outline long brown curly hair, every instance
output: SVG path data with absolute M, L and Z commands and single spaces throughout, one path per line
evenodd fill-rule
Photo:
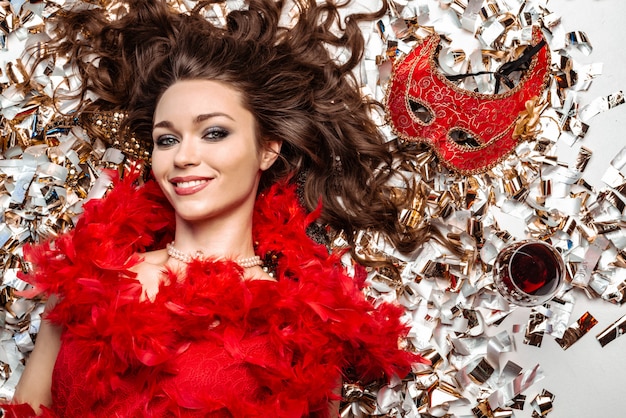
M 362 59 L 364 40 L 358 25 L 361 20 L 381 17 L 386 11 L 386 0 L 381 10 L 370 14 L 351 15 L 341 20 L 340 7 L 330 0 L 318 5 L 315 0 L 296 0 L 299 11 L 296 22 L 288 28 L 279 25 L 285 2 L 273 0 L 248 0 L 248 9 L 229 12 L 224 25 L 214 24 L 202 14 L 204 7 L 220 1 L 201 2 L 191 13 L 179 13 L 160 0 L 128 0 L 128 13 L 113 19 L 100 8 L 66 12 L 56 18 L 57 40 L 50 45 L 53 53 L 65 55 L 76 65 L 83 82 L 79 97 L 82 101 L 81 111 L 121 110 L 129 114 L 123 125 L 139 139 L 150 142 L 154 109 L 163 92 L 178 80 L 205 79 L 223 82 L 242 93 L 244 106 L 256 117 L 258 142 L 282 140 L 281 156 L 272 168 L 263 174 L 260 189 L 282 178 L 302 179 L 303 202 L 310 211 L 322 202 L 321 223 L 343 231 L 350 244 L 354 244 L 357 231 L 367 229 L 383 232 L 401 252 L 412 250 L 419 241 L 420 233 L 403 226 L 399 220 L 400 202 L 388 183 L 394 173 L 394 153 L 398 150 L 387 142 L 370 115 L 381 104 L 363 97 L 353 71 Z M 349 52 L 348 57 L 340 63 L 330 55 L 329 47 L 339 47 Z M 93 92 L 99 98 L 92 102 L 86 99 Z

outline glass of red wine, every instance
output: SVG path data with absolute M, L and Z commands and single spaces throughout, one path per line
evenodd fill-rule
M 565 277 L 565 267 L 563 259 L 559 252 L 551 245 L 542 241 L 529 239 L 513 243 L 502 249 L 496 258 L 493 270 L 495 287 L 504 298 L 511 303 L 521 306 L 535 306 L 540 305 L 551 299 L 558 291 Z

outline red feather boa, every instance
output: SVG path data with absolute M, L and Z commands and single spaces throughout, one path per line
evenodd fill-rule
M 35 266 L 34 272 L 24 278 L 36 287 L 33 293 L 58 294 L 61 300 L 48 315 L 48 321 L 64 326 L 63 342 L 73 346 L 71 362 L 77 373 L 84 374 L 80 384 L 88 386 L 89 396 L 73 394 L 71 384 L 56 395 L 57 402 L 44 416 L 214 416 L 279 417 L 328 416 L 328 402 L 333 399 L 339 371 L 350 368 L 359 379 L 369 381 L 395 375 L 404 376 L 420 357 L 397 348 L 397 339 L 407 331 L 399 320 L 402 310 L 387 303 L 373 308 L 341 266 L 340 257 L 308 238 L 305 231 L 317 214 L 306 214 L 299 204 L 293 186 L 275 185 L 259 197 L 254 214 L 254 234 L 258 254 L 278 253 L 277 282 L 241 280 L 241 267 L 231 262 L 195 261 L 190 264 L 183 281 L 175 272 L 169 272 L 169 284 L 162 284 L 154 301 L 140 301 L 142 287 L 128 269 L 140 261 L 140 252 L 162 247 L 173 235 L 173 211 L 155 184 L 151 182 L 137 188 L 131 180 L 119 181 L 107 198 L 88 202 L 83 215 L 73 231 L 55 241 L 25 249 L 25 255 Z M 268 391 L 263 397 L 248 396 L 244 393 L 198 393 L 169 388 L 163 382 L 177 373 L 177 359 L 198 346 L 209 343 L 237 364 L 243 364 Z M 260 337 L 270 345 L 271 351 L 246 351 L 246 342 Z M 135 406 L 116 400 L 118 393 L 133 393 Z M 13 416 L 29 416 L 15 411 Z

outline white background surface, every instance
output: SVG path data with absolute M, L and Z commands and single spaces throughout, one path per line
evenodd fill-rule
M 541 348 L 522 344 L 523 334 L 515 334 L 516 351 L 507 357 L 527 370 L 539 363 L 545 375 L 543 379 L 532 386 L 524 393 L 527 397 L 524 411 L 515 411 L 515 418 L 532 417 L 532 410 L 529 401 L 544 389 L 554 394 L 553 411 L 547 415 L 551 418 L 620 418 L 626 416 L 626 336 L 620 337 L 602 348 L 595 337 L 601 331 L 626 313 L 626 305 L 618 306 L 599 300 L 589 300 L 581 293 L 577 293 L 576 302 L 570 323 L 578 319 L 587 310 L 598 320 L 598 324 L 580 340 L 564 352 L 551 336 L 545 336 Z M 566 31 L 582 31 L 586 33 L 593 47 L 593 51 L 588 57 L 574 50 L 570 55 L 580 63 L 603 63 L 603 74 L 594 80 L 589 91 L 583 94 L 581 101 L 585 104 L 598 97 L 603 97 L 621 90 L 626 91 L 626 0 L 553 0 L 548 2 L 548 9 L 560 15 Z M 594 151 L 583 177 L 598 190 L 607 186 L 600 180 L 614 156 L 626 145 L 626 104 L 598 115 L 590 120 L 590 128 L 584 140 L 580 141 L 571 148 L 561 145 L 558 154 L 565 161 L 577 155 L 580 145 Z M 520 308 L 512 314 L 498 327 L 498 331 L 508 329 L 515 324 L 527 324 L 530 309 Z

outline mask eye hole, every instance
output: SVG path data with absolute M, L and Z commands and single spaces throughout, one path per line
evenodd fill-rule
M 425 106 L 421 103 L 417 101 L 409 99 L 408 102 L 411 110 L 414 116 L 421 122 L 425 124 L 428 124 L 433 121 L 435 115 L 429 108 Z
M 472 148 L 481 148 L 481 143 L 470 133 L 461 129 L 456 128 L 449 131 L 449 137 L 458 145 L 463 147 Z

